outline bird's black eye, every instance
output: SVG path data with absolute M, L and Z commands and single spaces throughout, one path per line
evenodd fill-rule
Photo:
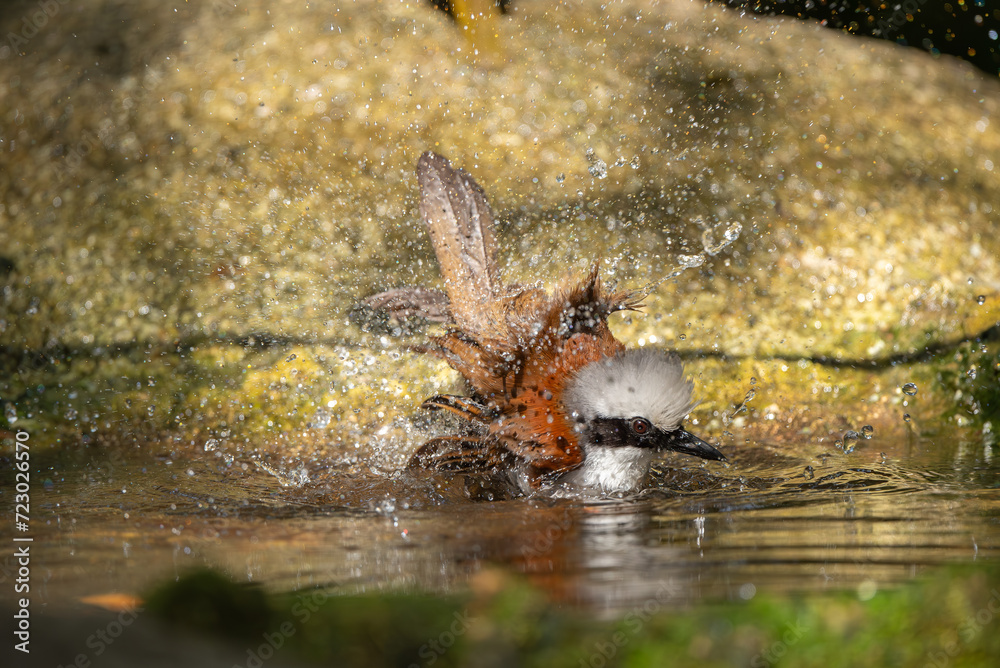
M 630 420 L 630 429 L 636 434 L 641 436 L 651 432 L 652 426 L 650 422 L 644 418 L 639 417 L 635 417 Z

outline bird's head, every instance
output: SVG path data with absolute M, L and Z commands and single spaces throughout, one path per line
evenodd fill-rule
M 565 406 L 576 423 L 584 453 L 598 448 L 602 451 L 631 447 L 650 451 L 674 451 L 710 460 L 726 461 L 726 457 L 713 446 L 683 429 L 682 421 L 697 403 L 692 400 L 692 383 L 684 377 L 683 367 L 677 355 L 650 349 L 628 351 L 591 363 L 580 370 L 570 381 L 563 396 Z

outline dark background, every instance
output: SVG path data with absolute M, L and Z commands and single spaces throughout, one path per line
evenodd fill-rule
M 820 21 L 828 27 L 857 35 L 881 38 L 936 54 L 946 54 L 960 57 L 993 76 L 1000 75 L 1000 0 L 889 0 L 882 2 L 874 0 L 711 0 L 725 5 L 763 15 L 783 15 Z
M 882 2 L 875 0 L 709 0 L 760 15 L 782 15 L 819 21 L 827 27 L 856 35 L 873 37 L 893 41 L 903 46 L 915 47 L 931 53 L 953 55 L 969 62 L 991 75 L 1000 75 L 1000 0 L 890 0 Z M 453 16 L 451 0 L 427 0 L 432 4 Z M 495 0 L 497 6 L 504 13 L 515 0 Z

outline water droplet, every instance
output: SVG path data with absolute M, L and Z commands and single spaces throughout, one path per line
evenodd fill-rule
M 4 408 L 4 416 L 8 423 L 12 425 L 17 422 L 18 418 L 16 410 L 13 404 L 9 403 L 5 403 Z
M 865 440 L 869 440 L 873 437 L 874 433 L 874 428 L 870 425 L 863 426 L 861 431 L 861 435 Z
M 977 376 L 977 371 L 976 367 L 971 367 L 971 368 L 967 370 L 966 374 L 969 379 L 971 380 L 975 380 Z
M 639 169 L 640 165 L 640 160 L 638 156 L 634 156 L 630 162 L 631 163 L 629 163 L 632 169 Z
M 297 355 L 293 353 L 288 356 L 285 361 L 288 362 L 290 362 L 296 359 L 297 357 Z
M 74 408 L 70 408 L 65 411 L 64 418 L 69 421 L 75 420 L 78 416 L 78 412 Z
M 985 295 L 980 295 L 976 297 L 976 301 L 978 305 L 982 305 L 985 303 L 986 299 Z
M 917 394 L 918 390 L 917 386 L 913 383 L 905 383 L 901 388 L 903 393 L 909 396 L 914 396 Z
M 704 254 L 699 253 L 695 255 L 678 255 L 677 260 L 682 268 L 691 268 L 703 265 L 706 259 Z
M 155 413 L 155 406 L 151 405 L 149 406 L 148 406 L 146 411 L 148 415 L 152 417 Z
M 330 412 L 320 407 L 314 414 L 308 426 L 315 429 L 322 429 L 327 427 L 331 422 L 332 418 Z
M 809 480 L 812 480 L 814 477 L 814 468 L 810 465 L 805 467 L 804 473 L 804 477 Z
M 208 452 L 213 451 L 217 448 L 218 444 L 218 440 L 213 438 L 209 438 L 204 444 L 204 451 Z
M 559 183 L 563 183 L 564 182 L 566 177 L 564 173 L 559 173 L 556 177 L 556 181 Z
M 724 233 L 724 237 L 726 241 L 731 242 L 735 241 L 739 236 L 742 230 L 742 225 L 738 222 L 734 222 L 728 227 Z
M 607 165 L 603 160 L 597 159 L 588 167 L 589 174 L 598 179 L 604 179 L 607 177 L 608 169 Z
M 903 419 L 905 422 L 909 422 L 911 421 L 911 417 L 909 413 L 904 413 L 903 415 Z
M 845 453 L 852 453 L 857 445 L 859 438 L 858 432 L 851 430 L 844 433 L 843 444 L 842 448 Z

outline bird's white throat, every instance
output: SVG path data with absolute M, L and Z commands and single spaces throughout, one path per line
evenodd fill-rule
M 642 485 L 648 473 L 655 451 L 651 449 L 625 446 L 607 446 L 591 445 L 585 448 L 585 461 L 577 468 L 560 477 L 559 482 L 567 487 L 598 492 L 604 494 L 626 493 L 638 490 Z

